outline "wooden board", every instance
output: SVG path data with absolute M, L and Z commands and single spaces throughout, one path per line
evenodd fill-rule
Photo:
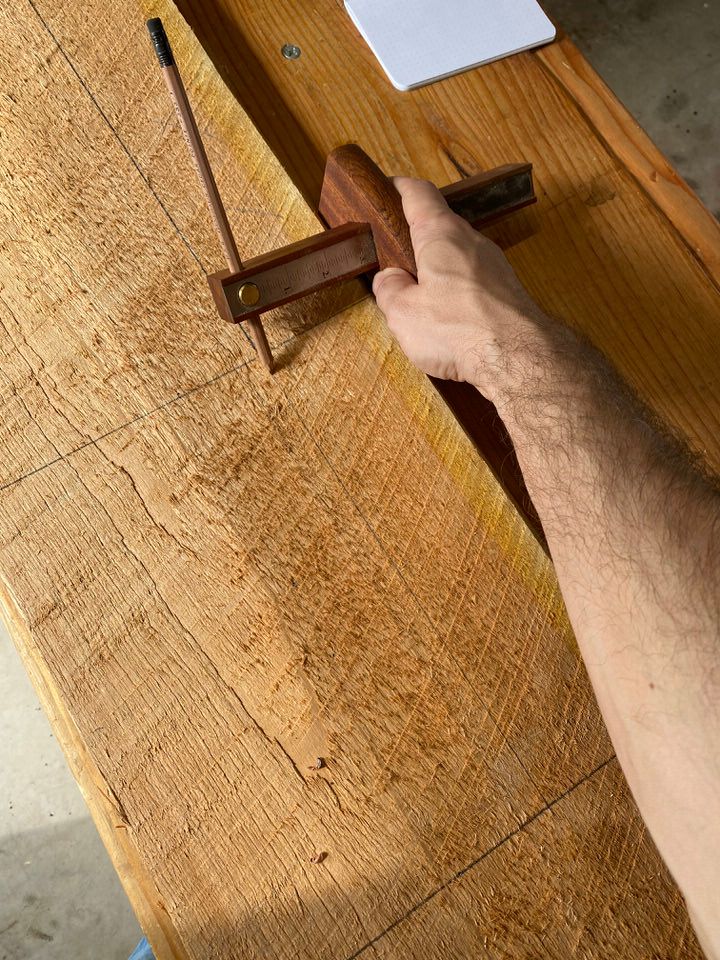
M 241 338 L 215 316 L 203 275 L 221 262 L 144 30 L 144 15 L 164 16 L 242 248 L 256 252 L 316 230 L 314 218 L 172 7 L 161 3 L 139 13 L 129 0 L 65 8 L 58 0 L 34 0 L 19 12 L 4 10 L 2 238 L 3 487 L 0 493 L 0 593 L 8 622 L 157 957 L 298 957 L 523 955 L 527 942 L 562 957 L 569 943 L 596 957 L 699 956 L 683 907 L 622 786 L 565 616 L 551 566 L 434 390 L 403 360 L 370 303 L 331 318 L 344 293 L 278 313 L 269 329 L 283 359 L 278 376 L 268 381 Z M 552 251 L 568 248 L 584 272 L 565 296 L 606 319 L 619 305 L 582 281 L 607 246 L 629 232 L 627 212 L 579 237 L 573 220 L 579 201 L 551 202 L 546 195 L 541 208 Z M 690 344 L 705 325 L 714 292 L 697 260 L 642 195 L 635 204 L 664 233 L 652 249 L 663 269 L 674 252 L 678 272 L 664 294 L 695 306 Z M 554 264 L 531 239 L 513 249 L 517 264 L 537 287 Z

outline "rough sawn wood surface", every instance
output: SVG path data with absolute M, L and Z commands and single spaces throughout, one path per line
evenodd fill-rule
M 277 313 L 268 328 L 282 365 L 274 379 L 265 376 L 241 333 L 216 317 L 204 276 L 222 263 L 143 25 L 146 14 L 164 17 L 242 250 L 256 253 L 314 232 L 317 222 L 170 3 L 139 9 L 129 0 L 64 7 L 58 0 L 36 0 L 0 13 L 6 51 L 2 61 L 1 315 L 3 472 L 0 505 L 0 575 L 3 611 L 130 897 L 159 957 L 593 957 L 699 956 L 682 901 L 646 835 L 617 768 L 568 625 L 551 565 L 431 386 L 401 356 L 369 302 L 334 316 L 343 291 Z

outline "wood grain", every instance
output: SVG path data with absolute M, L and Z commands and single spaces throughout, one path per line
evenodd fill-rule
M 316 232 L 316 221 L 169 2 L 137 11 L 129 1 L 66 6 L 57 0 L 34 0 L 17 15 L 0 11 L 7 55 L 3 61 L 2 298 L 3 439 L 7 452 L 0 502 L 0 594 L 3 610 L 126 887 L 160 959 L 210 957 L 499 956 L 548 939 L 550 956 L 571 945 L 589 957 L 699 956 L 679 897 L 642 830 L 631 799 L 608 782 L 611 752 L 564 612 L 551 565 L 439 396 L 404 360 L 370 302 L 335 315 L 340 298 L 278 312 L 267 328 L 281 349 L 279 374 L 269 382 L 236 332 L 216 317 L 204 275 L 219 266 L 219 252 L 157 72 L 142 22 L 150 13 L 163 16 L 185 78 L 238 241 L 255 254 Z M 685 387 L 688 358 L 707 375 L 715 331 L 705 328 L 715 293 L 697 259 L 642 193 L 590 206 L 569 189 L 551 201 L 546 185 L 540 210 L 518 214 L 536 233 L 513 248 L 516 265 L 534 290 L 610 327 L 625 357 L 699 441 L 712 423 L 695 418 L 702 394 L 665 395 L 665 376 Z M 627 191 L 626 173 L 613 168 L 592 189 Z M 612 286 L 598 263 L 622 264 L 618 237 L 631 265 Z M 667 334 L 679 303 L 690 311 L 682 337 Z M 630 326 L 618 310 L 623 296 L 641 319 Z M 562 184 L 566 147 L 561 143 L 552 174 Z M 638 210 L 660 231 L 637 233 Z M 647 376 L 649 349 L 656 351 L 656 381 Z
M 371 224 L 380 270 L 392 266 L 401 268 L 416 276 L 416 266 L 408 224 L 404 216 L 400 195 L 389 178 L 357 144 L 347 144 L 336 148 L 327 158 L 318 208 L 328 226 L 335 227 L 348 222 L 365 222 Z
M 590 66 L 570 39 L 561 35 L 559 41 L 537 51 L 537 57 L 567 91 L 590 122 L 596 134 L 607 148 L 633 175 L 640 186 L 663 212 L 717 284 L 720 280 L 720 224 L 633 118 L 617 99 L 609 88 Z
M 246 361 L 254 354 L 247 340 L 218 316 L 204 277 L 223 266 L 222 254 L 148 39 L 138 28 L 140 12 L 133 7 L 122 25 L 100 26 L 108 18 L 101 4 L 64 10 L 23 1 L 19 8 L 0 10 L 7 37 L 7 65 L 3 101 L 3 162 L 0 166 L 0 252 L 9 266 L 0 293 L 4 363 L 0 395 L 5 415 L 0 427 L 3 452 L 0 485 L 11 482 Z M 281 190 L 276 203 L 268 203 L 267 192 L 277 175 L 277 164 L 198 50 L 179 40 L 178 56 L 187 66 L 188 90 L 204 118 L 202 131 L 223 197 L 233 198 L 228 210 L 239 242 L 255 254 L 320 230 L 321 225 L 294 191 Z M 310 299 L 291 312 L 279 312 L 267 326 L 274 347 L 359 295 L 354 294 L 335 289 Z M 67 29 L 73 34 L 66 47 L 57 44 Z M 93 33 L 86 26 L 92 17 L 98 20 Z M 113 78 L 104 83 L 102 63 Z M 48 156 L 57 164 L 48 171 Z

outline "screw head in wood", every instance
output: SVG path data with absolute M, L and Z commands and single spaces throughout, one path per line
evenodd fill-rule
M 257 285 L 251 282 L 247 282 L 240 287 L 238 291 L 238 299 L 243 306 L 250 307 L 256 305 L 260 298 L 260 291 Z
M 301 48 L 294 44 L 287 43 L 282 46 L 281 51 L 283 58 L 290 60 L 297 60 L 301 55 Z

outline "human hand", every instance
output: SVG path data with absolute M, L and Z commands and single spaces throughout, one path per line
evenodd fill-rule
M 496 368 L 503 363 L 503 351 L 540 312 L 523 287 L 500 249 L 452 211 L 436 187 L 425 181 L 399 176 L 393 181 L 401 196 L 405 215 L 409 225 L 418 271 L 417 281 L 404 270 L 391 267 L 377 273 L 372 284 L 376 299 L 401 347 L 420 370 L 439 378 L 471 382 L 492 400 Z

